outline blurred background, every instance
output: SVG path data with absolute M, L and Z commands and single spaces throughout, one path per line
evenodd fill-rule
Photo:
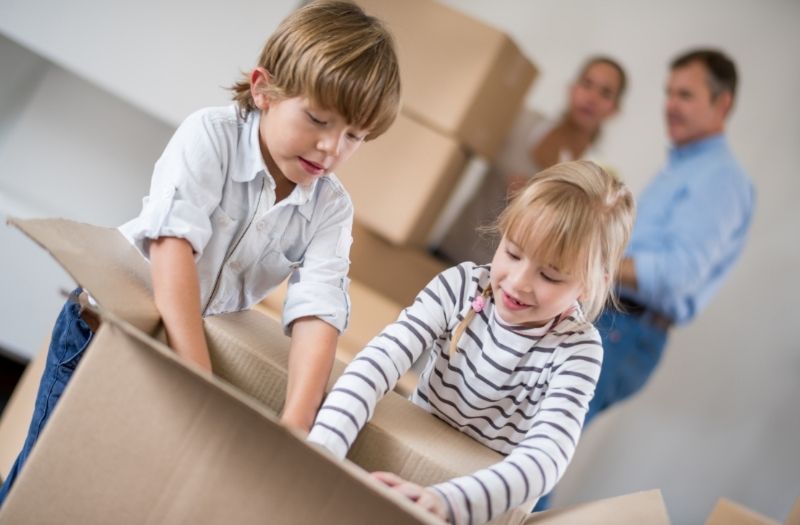
M 637 194 L 664 163 L 668 145 L 663 122 L 664 87 L 670 59 L 692 46 L 721 47 L 738 63 L 741 84 L 727 130 L 732 149 L 754 182 L 758 193 L 755 218 L 744 254 L 711 306 L 687 327 L 673 330 L 663 361 L 643 393 L 605 413 L 589 428 L 553 502 L 560 505 L 660 487 L 674 523 L 702 523 L 718 497 L 729 497 L 773 518 L 783 519 L 800 490 L 800 345 L 790 329 L 798 314 L 800 256 L 798 199 L 800 184 L 800 117 L 796 98 L 800 92 L 800 2 L 793 0 L 727 0 L 652 2 L 629 0 L 592 1 L 450 0 L 443 3 L 509 35 L 540 72 L 523 104 L 556 118 L 563 109 L 568 87 L 586 56 L 603 52 L 622 61 L 631 82 L 620 113 L 604 130 L 604 154 Z M 194 109 L 228 103 L 225 87 L 253 65 L 265 39 L 298 2 L 235 0 L 213 3 L 187 1 L 118 3 L 95 0 L 2 0 L 0 12 L 0 216 L 62 217 L 113 227 L 136 215 L 148 187 L 152 167 L 176 126 Z M 0 226 L 0 346 L 9 378 L 36 353 L 64 300 L 59 291 L 75 284 L 44 252 L 14 229 Z

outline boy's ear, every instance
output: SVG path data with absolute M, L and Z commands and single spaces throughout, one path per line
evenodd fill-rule
M 268 109 L 270 100 L 267 89 L 270 83 L 270 76 L 268 71 L 262 67 L 257 67 L 250 73 L 250 85 L 251 95 L 255 104 L 259 109 L 264 110 Z

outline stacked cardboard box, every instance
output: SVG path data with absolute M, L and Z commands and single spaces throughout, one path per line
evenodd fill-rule
M 19 221 L 15 224 L 52 253 L 71 275 L 97 299 L 103 323 L 1 511 L 0 523 L 265 523 L 435 523 L 439 522 L 369 477 L 367 470 L 390 470 L 418 483 L 429 484 L 493 464 L 500 456 L 392 393 L 381 403 L 344 463 L 277 424 L 275 414 L 284 401 L 289 344 L 279 325 L 257 312 L 241 312 L 206 319 L 204 325 L 217 375 L 211 376 L 178 358 L 163 344 L 163 332 L 152 300 L 147 265 L 117 231 L 60 220 Z M 594 512 L 611 512 L 615 523 L 640 523 L 631 516 L 647 516 L 646 523 L 669 523 L 659 494 L 645 493 L 597 504 Z M 492 523 L 562 523 L 540 515 L 535 522 L 517 508 Z
M 394 126 L 383 136 L 365 145 L 338 173 L 353 197 L 358 220 L 377 234 L 396 245 L 424 247 L 429 233 L 451 190 L 458 180 L 470 156 L 477 155 L 491 160 L 500 148 L 519 110 L 536 74 L 535 68 L 508 36 L 482 22 L 432 0 L 413 0 L 401 2 L 390 0 L 356 0 L 366 12 L 385 21 L 395 36 L 398 48 L 403 95 L 402 112 Z

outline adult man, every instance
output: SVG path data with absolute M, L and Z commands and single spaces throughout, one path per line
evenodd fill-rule
M 650 183 L 639 199 L 636 224 L 622 265 L 617 277 L 622 307 L 620 311 L 609 309 L 597 322 L 605 348 L 602 372 L 586 422 L 611 405 L 637 392 L 646 382 L 660 359 L 670 325 L 688 323 L 703 309 L 720 286 L 743 248 L 753 211 L 755 194 L 751 182 L 733 156 L 724 135 L 725 123 L 733 105 L 738 77 L 734 63 L 720 51 L 701 49 L 682 54 L 672 62 L 666 90 L 666 121 L 669 136 L 673 144 L 666 165 Z

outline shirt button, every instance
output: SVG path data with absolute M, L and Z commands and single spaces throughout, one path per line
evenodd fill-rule
M 264 230 L 265 226 L 264 222 L 263 221 L 256 223 L 256 227 L 257 231 L 261 232 Z
M 240 263 L 237 261 L 232 261 L 229 266 L 232 271 L 239 271 L 241 267 Z

